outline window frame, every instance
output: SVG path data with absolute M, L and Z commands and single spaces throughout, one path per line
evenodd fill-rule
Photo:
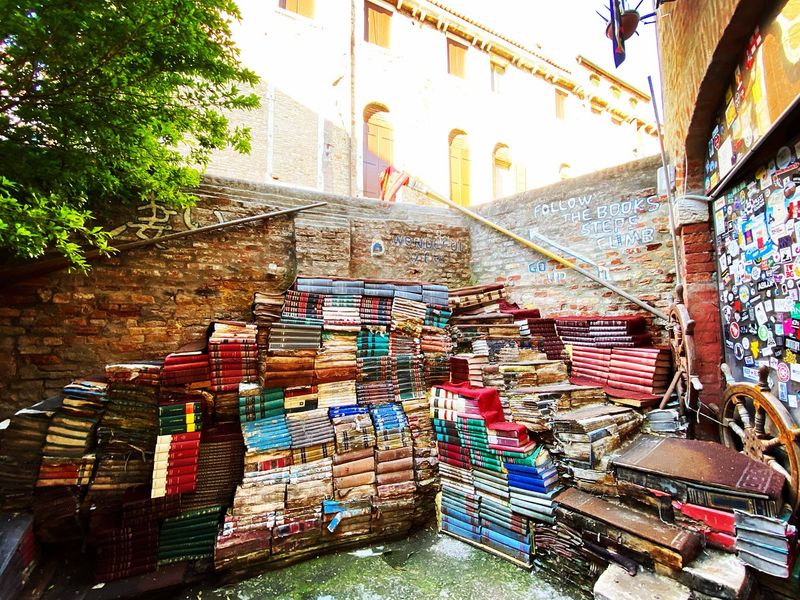
M 371 44 L 387 49 L 391 47 L 391 23 L 392 11 L 376 3 L 366 0 L 364 4 L 364 42 Z M 371 21 L 370 14 L 381 15 L 376 19 L 371 22 L 375 25 L 374 29 L 370 27 Z M 379 31 L 377 26 L 379 23 L 384 24 L 386 28 Z

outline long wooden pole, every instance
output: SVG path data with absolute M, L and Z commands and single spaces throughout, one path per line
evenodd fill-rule
M 259 221 L 278 216 L 292 214 L 326 205 L 326 202 L 318 202 L 312 204 L 244 217 L 230 221 L 208 225 L 194 229 L 177 232 L 154 238 L 124 243 L 117 246 L 115 250 L 119 252 L 124 252 L 135 249 L 218 230 Z M 71 264 L 66 258 L 54 258 L 7 269 L 0 271 L 0 287 L 28 278 L 67 268 Z M 92 250 L 85 253 L 86 258 L 90 260 L 104 256 L 97 250 Z
M 530 241 L 470 210 L 456 203 L 433 192 L 423 183 L 412 177 L 409 181 L 408 186 L 435 200 L 443 203 L 453 208 L 475 220 L 532 249 L 568 268 L 586 277 L 630 301 L 645 310 L 668 322 L 669 317 L 663 312 L 622 289 L 604 280 L 564 258 Z

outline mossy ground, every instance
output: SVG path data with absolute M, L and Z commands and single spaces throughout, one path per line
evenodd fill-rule
M 373 545 L 361 550 L 327 555 L 263 574 L 236 584 L 215 589 L 198 587 L 183 591 L 174 598 L 184 600 L 258 600 L 272 598 L 299 600 L 419 600 L 432 599 L 465 600 L 493 599 L 502 600 L 572 600 L 579 597 L 570 590 L 557 589 L 537 574 L 523 570 L 508 562 L 449 537 L 437 533 L 433 527 L 428 527 L 403 540 L 383 545 Z

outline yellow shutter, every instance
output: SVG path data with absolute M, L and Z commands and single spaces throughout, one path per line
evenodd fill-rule
M 463 206 L 469 206 L 470 202 L 470 161 L 468 144 L 466 135 L 461 134 L 454 136 L 450 144 L 450 194 L 453 201 Z
M 391 11 L 368 2 L 365 5 L 365 40 L 385 48 L 390 48 L 390 27 Z

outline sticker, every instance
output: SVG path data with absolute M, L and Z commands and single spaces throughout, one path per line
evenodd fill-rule
M 793 394 L 789 396 L 789 400 L 788 403 L 790 408 L 797 408 L 798 406 L 798 396 L 797 394 Z
M 743 367 L 743 377 L 748 380 L 754 381 L 758 382 L 758 369 L 749 367 Z
M 751 356 L 744 357 L 744 348 L 740 343 L 736 343 L 734 347 L 734 353 L 737 360 L 740 361 L 744 358 L 745 364 L 752 365 L 754 361 Z
M 800 342 L 794 339 L 788 338 L 785 340 L 785 344 L 788 349 L 796 353 L 800 352 Z
M 800 367 L 797 363 L 793 363 L 789 365 L 790 371 L 790 377 L 791 381 L 800 382 Z
M 747 285 L 742 285 L 739 289 L 739 298 L 741 302 L 746 303 L 750 300 L 750 291 Z
M 784 362 L 779 362 L 776 369 L 778 380 L 781 382 L 788 382 L 790 379 L 790 369 Z
M 753 340 L 750 344 L 750 350 L 752 354 L 755 359 L 758 359 L 759 353 L 759 345 L 758 341 Z
M 787 167 L 792 161 L 792 154 L 790 148 L 787 146 L 782 146 L 778 151 L 776 158 L 776 165 L 778 169 L 783 169 Z
M 788 387 L 786 383 L 780 382 L 778 385 L 778 395 L 779 399 L 783 402 L 787 402 L 788 398 Z
M 784 361 L 788 364 L 796 364 L 797 362 L 796 357 L 797 359 L 796 354 L 792 351 L 787 349 L 784 353 Z
M 792 308 L 792 303 L 788 299 L 784 298 L 776 298 L 774 301 L 774 308 L 775 312 L 780 313 L 789 313 Z
M 755 306 L 755 319 L 758 324 L 763 327 L 768 320 L 767 311 L 764 304 L 759 303 L 759 304 Z
M 767 341 L 769 338 L 769 329 L 764 325 L 760 325 L 758 329 L 758 336 L 761 341 Z M 757 342 L 752 342 L 755 343 Z
M 738 323 L 734 322 L 730 324 L 729 330 L 731 338 L 735 340 L 739 338 L 740 334 L 740 327 Z

